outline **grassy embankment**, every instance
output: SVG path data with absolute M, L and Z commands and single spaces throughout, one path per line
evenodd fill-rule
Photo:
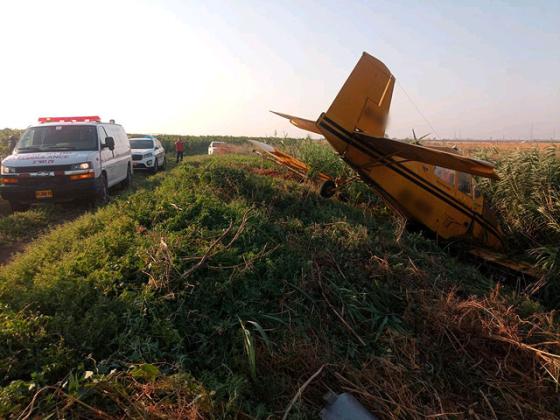
M 281 416 L 303 382 L 318 373 L 291 408 L 291 416 L 316 417 L 326 390 L 350 391 L 381 417 L 415 417 L 427 415 L 552 418 L 560 411 L 556 390 L 560 350 L 557 317 L 526 296 L 495 285 L 470 266 L 462 264 L 422 237 L 405 233 L 398 242 L 387 210 L 381 205 L 368 208 L 319 198 L 309 186 L 286 180 L 280 169 L 276 178 L 258 175 L 269 166 L 252 157 L 193 158 L 166 174 L 155 177 L 152 185 L 50 232 L 0 272 L 0 416 L 13 414 L 99 417 L 160 415 L 172 417 L 221 416 Z
M 0 263 L 9 258 L 13 253 L 23 249 L 23 245 L 37 237 L 55 225 L 71 219 L 88 210 L 87 206 L 38 206 L 29 211 L 12 214 L 9 204 L 0 198 Z M 247 145 L 247 137 L 217 136 L 196 136 L 162 135 L 158 137 L 163 142 L 168 153 L 168 163 L 170 167 L 174 167 L 174 141 L 180 137 L 187 145 L 187 155 L 195 155 L 206 154 L 211 141 L 223 141 L 240 146 Z M 8 140 L 11 136 L 19 137 L 23 130 L 5 128 L 0 131 L 0 160 L 9 153 Z M 260 141 L 266 141 L 278 144 L 295 144 L 302 139 L 288 138 L 284 139 L 276 138 L 253 138 Z M 135 178 L 136 188 L 145 187 L 146 173 L 141 172 Z

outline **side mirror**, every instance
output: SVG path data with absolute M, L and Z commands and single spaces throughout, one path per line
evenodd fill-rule
M 105 148 L 109 148 L 110 150 L 114 150 L 115 146 L 115 142 L 113 137 L 106 137 L 105 139 L 105 143 L 103 147 Z

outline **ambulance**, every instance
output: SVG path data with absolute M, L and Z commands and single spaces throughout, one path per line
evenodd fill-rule
M 127 187 L 131 185 L 133 172 L 130 144 L 124 128 L 112 120 L 108 123 L 102 122 L 98 116 L 81 116 L 77 117 L 40 117 L 37 124 L 27 127 L 10 155 L 1 161 L 0 194 L 2 198 L 9 201 L 14 212 L 28 209 L 32 203 L 49 201 L 54 202 L 61 202 L 84 199 L 100 204 L 106 203 L 108 196 L 108 189 L 118 184 L 122 184 Z

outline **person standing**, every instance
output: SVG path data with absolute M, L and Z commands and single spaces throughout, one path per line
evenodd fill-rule
M 177 139 L 175 143 L 176 157 L 176 163 L 183 160 L 184 151 L 184 147 L 185 147 L 184 143 L 180 138 L 178 139 Z
M 8 140 L 8 144 L 9 152 L 12 153 L 17 143 L 18 138 L 14 135 L 11 135 Z

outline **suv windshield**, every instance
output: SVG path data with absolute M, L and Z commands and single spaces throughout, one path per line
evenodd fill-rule
M 23 134 L 15 148 L 15 152 L 20 153 L 25 153 L 49 151 L 73 151 L 98 150 L 98 139 L 96 126 L 88 125 L 62 125 L 60 126 L 52 126 L 32 127 L 27 129 Z
M 130 143 L 131 149 L 152 149 L 153 147 L 153 141 L 149 139 L 130 139 Z

